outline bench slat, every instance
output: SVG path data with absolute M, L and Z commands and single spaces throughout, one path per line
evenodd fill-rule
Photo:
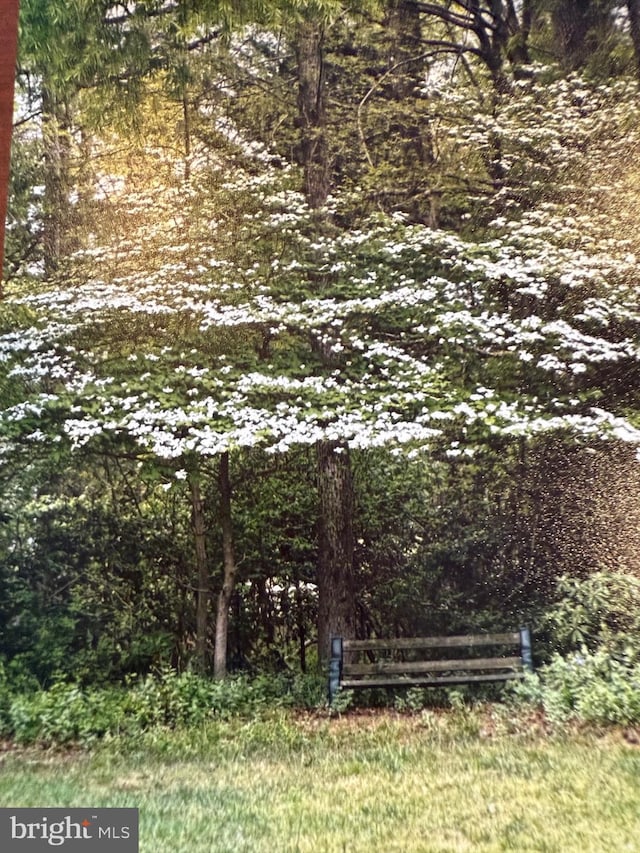
M 524 672 L 520 671 L 515 672 L 490 674 L 439 676 L 430 678 L 417 676 L 404 678 L 397 677 L 392 679 L 376 678 L 369 678 L 341 680 L 340 687 L 344 689 L 355 688 L 398 687 L 416 685 L 463 684 L 473 682 L 503 681 L 524 678 Z
M 508 645 L 520 643 L 520 634 L 516 632 L 504 633 L 443 637 L 429 637 L 407 638 L 360 640 L 343 639 L 343 645 L 344 651 L 365 651 L 406 649 L 460 647 L 472 647 L 486 645 Z
M 501 658 L 487 658 L 397 662 L 383 661 L 368 664 L 352 663 L 345 663 L 343 667 L 343 677 L 387 674 L 442 672 L 459 670 L 464 671 L 468 670 L 507 669 L 522 668 L 522 662 L 520 657 L 505 657 Z

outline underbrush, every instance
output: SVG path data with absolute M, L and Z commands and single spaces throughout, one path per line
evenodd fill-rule
M 504 730 L 508 720 L 512 733 L 523 728 L 517 721 L 532 719 L 536 714 L 557 731 L 575 723 L 633 725 L 640 724 L 640 663 L 634 656 L 619 659 L 603 648 L 591 653 L 586 647 L 578 654 L 555 657 L 549 664 L 503 691 L 498 701 L 463 690 L 433 691 L 415 688 L 382 696 L 340 692 L 329 709 L 326 704 L 326 684 L 323 676 L 238 676 L 219 681 L 165 669 L 122 686 L 84 687 L 70 683 L 56 683 L 48 689 L 14 694 L 5 689 L 0 693 L 0 736 L 20 744 L 60 745 L 73 743 L 88 746 L 104 738 L 142 736 L 155 740 L 162 732 L 202 730 L 207 724 L 249 720 L 272 720 L 278 711 L 322 711 L 326 718 L 378 713 L 417 717 L 425 724 L 440 720 L 443 711 L 448 710 L 459 734 L 478 736 L 491 718 L 490 727 Z
M 601 648 L 592 653 L 585 647 L 580 652 L 564 657 L 558 655 L 537 673 L 527 676 L 522 682 L 511 689 L 515 700 L 541 707 L 549 720 L 556 725 L 571 721 L 600 724 L 640 724 L 640 663 L 634 655 L 614 657 L 608 649 Z
M 215 719 L 228 719 L 235 716 L 258 716 L 261 711 L 290 707 L 307 708 L 316 707 L 324 701 L 325 681 L 315 676 L 260 676 L 251 679 L 243 675 L 216 682 L 189 672 L 178 673 L 168 668 L 118 687 L 84 687 L 69 683 L 56 683 L 48 689 L 13 695 L 5 688 L 0 706 L 0 735 L 21 744 L 62 744 L 74 742 L 89 744 L 104 736 L 133 735 L 156 728 L 194 727 Z
M 512 690 L 515 700 L 542 708 L 547 718 L 555 725 L 573 721 L 591 724 L 640 724 L 640 580 L 633 575 L 622 572 L 596 572 L 585 579 L 562 577 L 558 580 L 557 601 L 547 611 L 545 621 L 551 647 L 556 650 L 547 663 Z
M 436 705 L 427 690 L 389 695 L 387 703 L 371 707 L 353 701 L 353 695 L 343 694 L 330 709 L 326 705 L 324 679 L 313 677 L 286 679 L 264 676 L 256 678 L 235 677 L 222 682 L 208 680 L 189 673 L 160 672 L 125 687 L 85 688 L 61 682 L 44 691 L 5 697 L 0 724 L 0 736 L 19 745 L 55 746 L 77 744 L 84 747 L 115 739 L 147 744 L 161 750 L 165 740 L 173 745 L 178 735 L 184 749 L 235 731 L 250 732 L 257 744 L 270 739 L 275 731 L 280 742 L 287 742 L 294 720 L 306 712 L 316 726 L 336 719 L 351 720 L 356 728 L 378 719 L 412 718 L 418 727 L 442 738 L 460 740 L 496 735 L 548 734 L 572 731 L 574 724 L 640 726 L 640 667 L 611 660 L 605 653 L 586 654 L 582 657 L 557 658 L 551 664 L 505 691 L 500 702 L 476 701 L 456 690 Z
M 143 677 L 132 677 L 123 686 L 87 686 L 61 681 L 46 689 L 30 689 L 28 680 L 16 680 L 0 662 L 0 736 L 20 744 L 89 744 L 112 737 L 162 738 L 162 733 L 202 729 L 212 722 L 265 720 L 282 709 L 319 710 L 334 717 L 365 708 L 379 708 L 390 714 L 417 715 L 440 730 L 440 709 L 449 708 L 460 732 L 479 733 L 487 728 L 487 708 L 495 708 L 490 726 L 495 729 L 499 722 L 529 720 L 539 716 L 558 731 L 576 724 L 637 726 L 640 722 L 640 580 L 621 573 L 596 573 L 585 580 L 560 578 L 557 602 L 549 609 L 541 632 L 547 639 L 539 645 L 546 662 L 524 680 L 504 688 L 470 686 L 447 690 L 416 687 L 395 691 L 380 690 L 340 691 L 329 709 L 326 704 L 326 679 L 318 673 L 303 675 L 290 672 L 249 677 L 244 675 L 216 681 L 188 672 L 179 673 L 168 667 Z

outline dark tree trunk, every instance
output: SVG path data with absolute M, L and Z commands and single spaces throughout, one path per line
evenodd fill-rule
M 43 128 L 45 145 L 45 173 L 43 250 L 46 275 L 54 274 L 67 250 L 66 239 L 71 219 L 71 208 L 69 200 L 70 179 L 69 174 L 70 152 L 70 124 L 67 107 L 59 101 L 57 96 L 44 85 L 42 95 Z
M 220 519 L 222 535 L 223 557 L 223 584 L 218 597 L 215 639 L 214 660 L 214 677 L 219 679 L 225 677 L 227 673 L 227 654 L 230 605 L 234 590 L 237 570 L 234 552 L 231 507 L 232 496 L 229 469 L 229 453 L 225 452 L 220 456 L 218 483 L 219 487 L 220 511 Z
M 201 673 L 205 673 L 207 668 L 208 628 L 208 618 L 210 591 L 210 582 L 206 546 L 206 529 L 203 502 L 198 473 L 190 474 L 189 481 L 191 492 L 191 504 L 192 526 L 194 534 L 196 572 L 197 584 L 196 607 L 196 669 Z
M 588 3 L 571 0 L 567 0 L 555 7 L 552 18 L 555 45 L 559 60 L 566 68 L 577 68 L 584 62 L 584 46 L 589 27 L 588 16 Z
M 387 62 L 390 69 L 397 68 L 397 73 L 391 75 L 390 94 L 393 99 L 402 100 L 412 96 L 417 85 L 422 83 L 425 60 L 416 58 L 423 56 L 421 16 L 415 0 L 390 0 L 386 15 L 385 23 L 389 37 L 389 42 Z
M 479 47 L 479 54 L 491 75 L 493 87 L 496 92 L 505 92 L 509 90 L 510 84 L 504 69 L 509 32 L 506 15 L 507 11 L 500 0 L 492 0 L 486 5 L 477 0 L 471 0 L 468 7 L 470 15 L 468 30 L 474 33 L 478 41 Z M 486 19 L 491 15 L 491 23 Z
M 523 0 L 522 7 L 520 33 L 512 50 L 510 55 L 510 59 L 515 67 L 524 64 L 528 65 L 530 61 L 529 41 L 533 24 L 534 16 L 533 4 L 534 0 Z
M 353 531 L 353 496 L 350 458 L 347 447 L 321 440 L 317 445 L 318 468 L 318 485 L 320 501 L 318 574 L 317 578 L 319 595 L 318 644 L 320 662 L 329 657 L 329 642 L 331 634 L 340 633 L 352 637 L 355 626 L 355 607 L 353 569 L 354 550 Z M 316 210 L 324 205 L 329 194 L 331 168 L 326 123 L 326 101 L 323 50 L 323 27 L 316 21 L 306 21 L 298 26 L 296 45 L 299 83 L 298 98 L 301 162 L 304 172 L 306 198 L 311 208 Z
M 330 166 L 326 127 L 325 88 L 323 52 L 324 33 L 321 25 L 312 21 L 301 23 L 298 28 L 296 47 L 298 66 L 298 111 L 300 127 L 300 159 L 304 172 L 306 198 L 311 208 L 316 209 L 322 207 L 326 202 L 330 188 Z
M 392 103 L 389 132 L 384 134 L 383 148 L 389 161 L 390 181 L 386 186 L 388 195 L 385 199 L 385 186 L 380 186 L 380 197 L 385 210 L 398 210 L 398 188 L 403 187 L 402 211 L 409 215 L 411 222 L 424 222 L 431 228 L 439 227 L 439 212 L 440 190 L 433 186 L 433 167 L 436 157 L 430 120 L 420 108 L 420 91 L 424 82 L 427 65 L 427 57 L 424 50 L 421 14 L 416 0 L 389 0 L 384 21 L 386 42 L 387 80 L 380 88 L 380 94 Z
M 613 24 L 610 8 L 594 0 L 564 0 L 555 7 L 552 16 L 554 38 L 558 60 L 568 69 L 572 70 L 584 66 L 592 56 L 594 42 L 602 43 L 603 38 L 611 31 Z
M 627 6 L 629 19 L 630 29 L 634 52 L 636 68 L 636 74 L 640 80 L 640 0 L 627 0 Z
M 17 51 L 19 0 L 3 0 L 0 4 L 0 288 L 3 275 L 5 229 L 9 178 L 15 72 Z
M 353 490 L 353 481 L 349 455 L 343 447 L 332 442 L 324 441 L 317 444 L 318 472 L 318 484 L 320 504 L 318 585 L 319 589 L 318 643 L 321 659 L 326 659 L 329 653 L 331 635 L 338 635 L 353 638 L 355 634 L 355 599 L 353 513 L 354 509 Z
M 182 96 L 183 128 L 184 154 L 184 178 L 185 182 L 189 182 L 191 175 L 191 155 L 192 151 L 191 130 L 191 111 L 186 87 Z

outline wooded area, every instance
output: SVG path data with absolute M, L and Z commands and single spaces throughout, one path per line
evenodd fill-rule
M 454 0 L 438 1 L 242 0 L 22 0 L 3 302 L 0 307 L 0 658 L 6 678 L 18 684 L 117 682 L 164 665 L 223 678 L 229 671 L 305 671 L 327 661 L 331 635 L 360 638 L 512 631 L 532 624 L 542 656 L 629 626 L 626 602 L 640 572 L 640 367 L 638 281 L 640 194 L 640 6 L 636 0 Z

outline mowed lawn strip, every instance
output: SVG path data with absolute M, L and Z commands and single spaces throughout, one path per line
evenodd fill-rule
M 577 733 L 558 736 L 485 731 L 454 714 L 440 715 L 350 717 L 334 720 L 278 714 L 269 719 L 225 722 L 185 732 L 154 732 L 137 741 L 115 741 L 85 753 L 28 750 L 4 753 L 0 773 L 0 806 L 134 806 L 140 809 L 141 853 L 274 853 L 297 850 L 306 853 L 450 853 L 454 851 L 545 851 L 561 853 L 640 852 L 640 750 L 615 731 L 604 735 Z

